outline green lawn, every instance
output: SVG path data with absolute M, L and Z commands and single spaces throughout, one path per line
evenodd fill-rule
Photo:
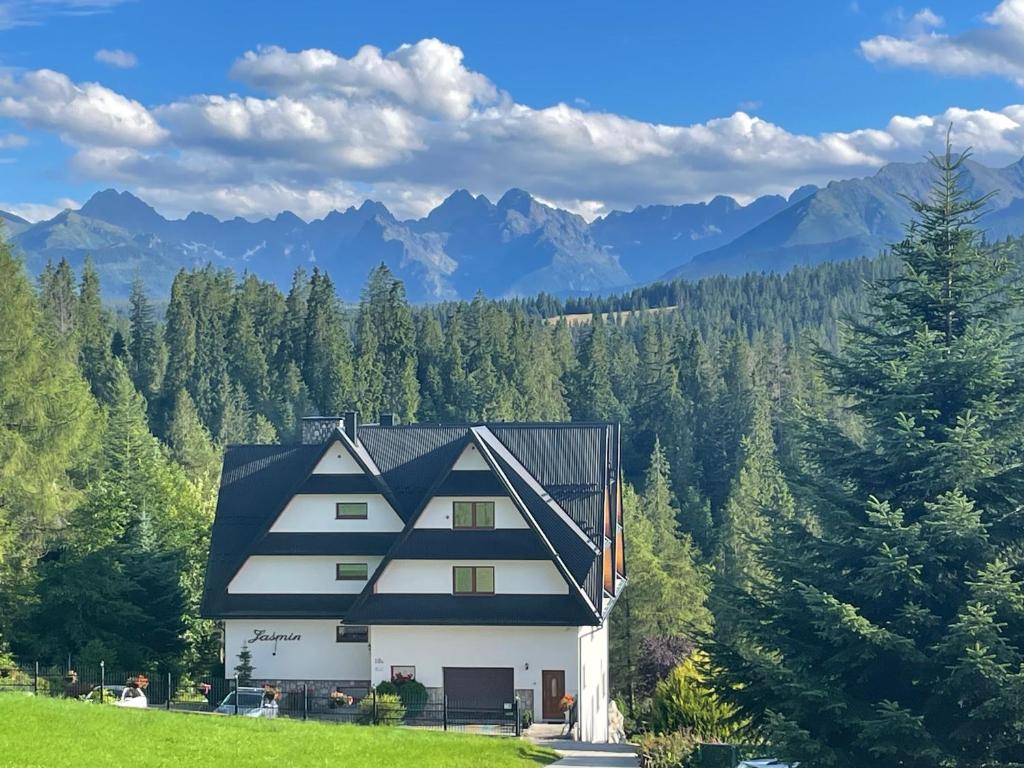
M 168 712 L 156 710 L 144 711 L 11 694 L 0 694 L 0 768 L 193 768 L 254 768 L 261 765 L 279 768 L 364 768 L 479 768 L 536 768 L 556 758 L 553 752 L 516 739 L 382 727 L 309 723 L 282 719 L 266 720 Z

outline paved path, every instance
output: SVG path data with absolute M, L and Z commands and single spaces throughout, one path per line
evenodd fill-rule
M 545 739 L 536 742 L 557 751 L 564 757 L 551 765 L 551 768 L 636 768 L 639 764 L 634 747 L 627 744 L 591 744 L 559 739 Z

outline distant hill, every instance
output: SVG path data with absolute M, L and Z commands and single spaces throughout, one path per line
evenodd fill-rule
M 726 244 L 706 251 L 665 275 L 669 278 L 680 277 L 693 279 L 716 274 L 738 274 L 750 271 L 784 272 L 796 265 L 847 259 L 874 254 L 903 238 L 905 225 L 912 215 L 904 195 L 919 199 L 928 195 L 935 173 L 928 163 L 889 164 L 870 177 L 834 182 L 793 204 Z M 996 192 L 980 225 L 992 239 L 1024 233 L 1024 163 L 1024 159 L 1007 167 L 995 169 L 968 160 L 963 181 L 969 195 L 976 196 Z
M 872 255 L 900 238 L 911 211 L 902 195 L 926 195 L 932 179 L 931 167 L 923 163 L 887 165 L 869 178 L 831 182 L 825 188 L 802 187 L 788 196 L 762 196 L 743 206 L 731 197 L 717 197 L 707 203 L 643 206 L 627 212 L 617 211 L 589 223 L 578 215 L 542 203 L 523 190 L 511 189 L 496 202 L 458 189 L 422 219 L 398 220 L 382 203 L 370 201 L 307 223 L 289 211 L 255 222 L 239 218 L 223 221 L 199 211 L 171 221 L 134 195 L 109 189 L 94 194 L 79 211 L 66 211 L 36 224 L 0 211 L 7 235 L 24 254 L 30 269 L 39 273 L 48 261 L 66 257 L 77 269 L 88 253 L 94 259 L 108 298 L 124 298 L 135 275 L 141 275 L 152 293 L 165 296 L 177 270 L 212 264 L 255 274 L 286 289 L 296 268 L 318 266 L 330 272 L 344 299 L 355 300 L 370 269 L 383 260 L 405 281 L 410 297 L 417 302 L 470 297 L 479 289 L 494 297 L 546 293 L 565 296 L 605 293 L 666 277 L 698 278 L 715 274 L 740 274 L 750 271 L 785 271 L 793 266 Z M 965 181 L 972 195 L 998 191 L 982 224 L 992 237 L 1024 233 L 1024 161 L 996 169 L 970 162 Z

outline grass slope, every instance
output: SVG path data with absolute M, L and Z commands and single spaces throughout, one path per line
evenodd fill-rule
M 485 766 L 489 768 L 533 768 L 555 760 L 555 753 L 520 740 L 397 728 L 309 723 L 281 719 L 261 720 L 157 711 L 132 711 L 105 706 L 3 693 L 0 697 L 0 768 L 71 768 L 215 766 L 313 768 L 347 766 L 385 766 L 389 768 L 455 768 Z

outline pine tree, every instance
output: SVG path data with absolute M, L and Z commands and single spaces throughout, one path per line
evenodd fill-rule
M 164 339 L 168 352 L 168 361 L 163 383 L 162 403 L 164 408 L 169 412 L 173 409 L 180 392 L 193 382 L 196 360 L 196 322 L 189 293 L 189 275 L 182 269 L 176 275 L 172 283 L 170 298 L 165 318 Z
M 608 350 L 608 336 L 604 321 L 599 315 L 593 315 L 590 332 L 584 337 L 579 354 L 579 365 L 575 372 L 570 405 L 574 420 L 613 420 L 620 419 L 622 415 L 622 408 L 611 387 L 610 373 L 611 365 Z
M 252 664 L 252 653 L 244 643 L 237 655 L 238 664 L 233 668 L 239 685 L 247 685 L 251 684 L 255 670 Z
M 1022 361 L 1017 321 L 1021 307 L 1020 277 L 998 247 L 983 246 L 974 225 L 985 201 L 964 198 L 961 186 L 966 153 L 955 157 L 947 146 L 946 154 L 932 159 L 939 177 L 929 199 L 912 203 L 917 218 L 894 251 L 904 268 L 896 277 L 876 281 L 866 319 L 851 322 L 842 355 L 820 352 L 824 378 L 849 405 L 856 429 L 809 416 L 804 424 L 802 470 L 794 475 L 795 520 L 776 529 L 762 551 L 767 587 L 737 601 L 735 631 L 716 645 L 716 660 L 736 686 L 722 689 L 767 728 L 782 752 L 818 766 L 991 766 L 1024 763 L 1024 630 L 1021 547 L 1024 524 L 1019 512 L 1024 499 Z
M 91 259 L 87 257 L 84 262 L 78 296 L 77 312 L 78 318 L 78 330 L 79 364 L 82 374 L 89 383 L 94 397 L 102 399 L 111 386 L 113 374 L 113 356 L 111 350 L 112 327 L 108 314 L 102 305 L 99 278 Z
M 97 446 L 95 440 L 100 415 L 87 385 L 51 332 L 20 261 L 13 256 L 5 243 L 0 243 L 0 368 L 0 557 L 0 637 L 11 637 L 11 626 L 23 608 L 23 588 L 31 581 L 32 569 L 50 541 L 62 529 L 66 511 L 80 495 L 78 479 L 91 462 Z
M 44 316 L 49 322 L 50 327 L 60 340 L 69 340 L 76 331 L 78 323 L 78 302 L 75 287 L 75 276 L 66 258 L 62 258 L 55 269 L 49 262 L 40 277 L 40 300 Z
M 627 692 L 631 709 L 635 709 L 635 672 L 643 640 L 654 637 L 691 638 L 708 631 L 711 625 L 711 615 L 706 605 L 710 584 L 708 571 L 699 564 L 697 551 L 689 537 L 680 533 L 676 525 L 677 510 L 673 506 L 669 478 L 670 470 L 660 443 L 656 442 L 647 473 L 643 495 L 638 500 L 630 489 L 624 492 L 626 551 L 630 583 L 613 610 L 610 640 L 613 662 L 610 670 L 613 689 Z
M 334 415 L 342 412 L 354 404 L 353 368 L 350 339 L 343 324 L 333 283 L 329 277 L 315 268 L 311 279 L 307 308 L 303 375 L 313 404 L 319 414 Z
M 202 479 L 205 488 L 211 490 L 216 486 L 215 480 L 219 472 L 220 455 L 214 446 L 211 437 L 199 418 L 196 408 L 186 389 L 180 389 L 177 395 L 167 433 L 166 441 L 172 458 L 192 477 Z
M 152 401 L 159 388 L 161 372 L 160 348 L 156 322 L 153 308 L 146 294 L 141 278 L 136 278 L 133 282 L 129 300 L 130 336 L 128 344 L 128 351 L 130 363 L 129 371 L 135 387 L 148 401 Z

